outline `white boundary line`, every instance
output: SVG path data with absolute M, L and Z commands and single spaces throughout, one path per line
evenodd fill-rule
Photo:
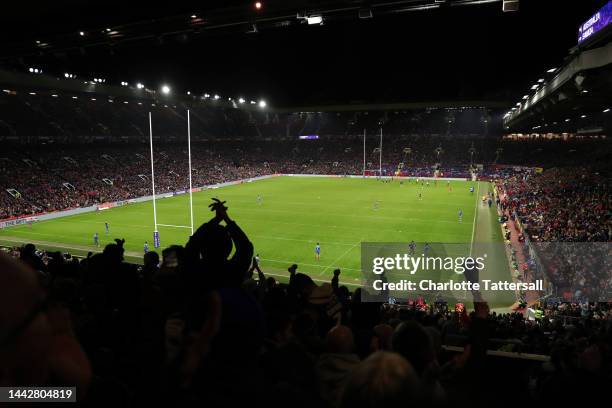
M 169 227 L 178 228 L 183 228 L 190 229 L 193 227 L 187 226 L 176 225 L 166 224 L 156 224 L 159 226 Z
M 323 271 L 318 275 L 323 275 L 327 270 L 338 262 L 351 251 L 358 245 L 362 242 L 360 241 L 358 241 L 340 256 L 330 264 L 323 269 Z M 349 268 L 344 268 L 347 269 Z

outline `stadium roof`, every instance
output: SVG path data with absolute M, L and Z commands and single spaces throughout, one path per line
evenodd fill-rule
M 153 89 L 166 82 L 179 93 L 218 94 L 224 97 L 264 98 L 276 106 L 451 100 L 488 100 L 496 102 L 514 100 L 517 89 L 562 58 L 575 43 L 577 27 L 605 2 L 592 0 L 560 4 L 552 0 L 522 1 L 518 12 L 503 14 L 501 0 L 403 0 L 393 1 L 371 0 L 263 0 L 262 10 L 254 10 L 253 1 L 217 0 L 164 3 L 107 0 L 13 2 L 0 16 L 0 67 L 21 72 L 33 67 L 56 76 L 69 72 L 86 79 L 103 78 L 113 84 L 140 82 Z M 313 17 L 322 17 L 323 24 L 317 24 Z
M 532 80 L 531 89 L 504 115 L 504 127 L 511 132 L 534 133 L 552 133 L 609 134 L 612 127 L 612 47 L 612 30 L 607 30 L 603 35 L 597 36 L 571 50 L 570 54 L 559 68 L 553 68 L 542 74 L 541 78 Z

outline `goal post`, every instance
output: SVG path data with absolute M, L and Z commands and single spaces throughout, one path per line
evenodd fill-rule
M 190 215 L 190 219 L 191 235 L 193 235 L 194 231 L 193 204 L 193 200 L 192 173 L 192 167 L 191 144 L 191 137 L 190 116 L 190 112 L 188 108 L 187 112 L 188 138 L 188 150 L 189 184 L 189 197 Z
M 155 187 L 154 170 L 153 140 L 152 131 L 152 115 L 149 111 L 149 119 L 150 141 L 150 150 L 151 172 L 152 194 L 153 207 L 154 227 L 154 247 L 159 248 L 160 241 L 157 222 L 156 201 Z
M 153 207 L 153 219 L 154 223 L 153 242 L 155 248 L 160 248 L 160 237 L 158 227 L 160 226 L 164 227 L 189 229 L 192 236 L 194 232 L 193 201 L 192 168 L 191 147 L 191 136 L 190 111 L 187 109 L 187 133 L 188 155 L 188 160 L 189 200 L 190 224 L 189 226 L 158 223 L 157 214 L 157 199 L 155 187 L 155 175 L 154 154 L 152 124 L 152 113 L 149 111 L 149 124 L 150 138 L 149 136 L 150 148 L 151 176 L 152 197 Z

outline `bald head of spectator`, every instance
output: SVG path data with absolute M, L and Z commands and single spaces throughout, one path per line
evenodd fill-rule
M 342 393 L 340 407 L 344 408 L 389 407 L 410 406 L 410 404 L 419 402 L 418 396 L 419 382 L 418 376 L 410 364 L 400 354 L 384 351 L 380 351 L 373 354 L 362 362 L 351 374 Z
M 353 352 L 355 347 L 354 341 L 354 337 L 351 329 L 346 326 L 340 325 L 334 327 L 327 333 L 326 338 L 326 349 L 328 353 L 348 354 Z

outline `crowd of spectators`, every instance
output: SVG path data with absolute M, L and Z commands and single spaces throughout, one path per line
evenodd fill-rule
M 55 145 L 51 144 L 18 146 L 7 144 L 0 158 L 0 219 L 93 205 L 97 203 L 123 200 L 152 194 L 150 152 L 148 143 L 115 144 Z M 586 160 L 594 149 L 605 153 L 607 146 L 605 141 L 582 142 L 552 141 L 502 141 L 497 139 L 409 136 L 393 136 L 386 139 L 383 146 L 382 163 L 379 163 L 378 140 L 369 140 L 366 146 L 365 165 L 367 174 L 378 174 L 379 165 L 385 175 L 393 175 L 400 169 L 403 175 L 419 177 L 434 175 L 434 168 L 439 168 L 439 175 L 447 177 L 470 177 L 469 165 L 484 164 L 480 174 L 486 176 L 500 173 L 495 164 L 506 163 L 513 165 L 543 165 L 560 160 Z M 363 174 L 363 141 L 361 137 L 338 137 L 310 141 L 282 140 L 250 140 L 193 142 L 192 149 L 193 185 L 198 187 L 264 175 L 283 173 L 348 175 Z M 156 188 L 158 192 L 185 190 L 188 186 L 188 167 L 187 146 L 186 142 L 156 143 L 154 148 Z M 532 150 L 543 158 L 537 163 L 527 151 Z M 590 212 L 585 208 L 581 213 L 588 217 Z
M 80 260 L 65 254 L 40 252 L 31 244 L 0 254 L 0 386 L 53 385 L 76 386 L 79 401 L 90 406 L 135 406 L 146 404 L 181 406 L 302 406 L 341 407 L 501 405 L 584 401 L 606 395 L 612 376 L 612 311 L 609 304 L 542 304 L 542 318 L 530 321 L 522 313 L 491 313 L 486 303 L 475 302 L 473 312 L 443 304 L 392 305 L 362 301 L 359 288 L 351 292 L 342 283 L 341 270 L 334 271 L 328 282 L 316 283 L 296 265 L 288 265 L 286 285 L 267 275 L 265 266 L 253 259 L 254 245 L 230 216 L 231 204 L 217 201 L 210 205 L 215 215 L 195 232 L 184 246 L 174 245 L 158 253 L 146 253 L 142 267 L 123 262 L 123 239 L 107 246 L 103 252 Z M 539 354 L 539 358 L 525 358 L 515 352 Z M 507 356 L 491 354 L 490 350 L 512 352 Z
M 592 167 L 552 168 L 541 174 L 521 174 L 498 179 L 498 186 L 502 194 L 500 205 L 519 221 L 541 263 L 545 266 L 547 274 L 556 286 L 558 296 L 586 300 L 600 300 L 609 299 L 612 292 L 612 278 L 608 244 L 612 237 L 612 199 L 610 179 L 608 173 Z

